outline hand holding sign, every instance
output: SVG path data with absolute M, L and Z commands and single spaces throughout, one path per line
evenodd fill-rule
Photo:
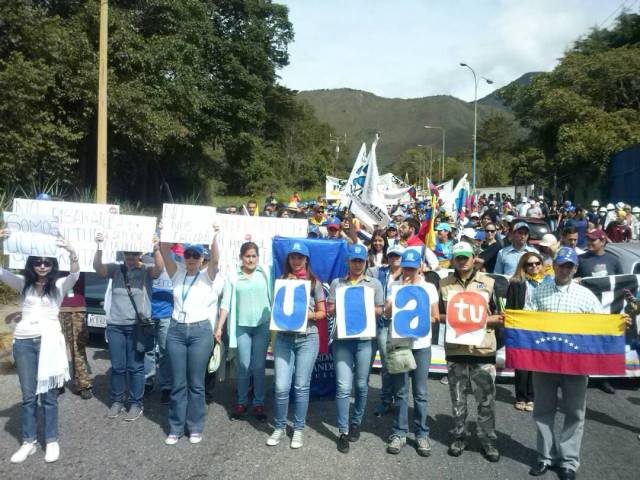
M 275 281 L 274 294 L 274 300 L 270 325 L 270 329 L 274 331 L 297 332 L 306 333 L 307 323 L 307 311 L 309 307 L 310 297 L 310 288 L 311 282 L 307 280 L 289 280 L 279 279 Z
M 449 343 L 478 346 L 482 344 L 485 335 L 488 315 L 488 306 L 486 298 L 478 292 L 466 292 L 458 292 L 448 299 L 447 310 L 447 321 L 446 342 Z

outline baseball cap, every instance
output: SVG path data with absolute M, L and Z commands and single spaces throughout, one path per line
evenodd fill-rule
M 402 256 L 405 250 L 406 249 L 399 244 L 398 244 L 390 246 L 387 250 L 387 256 L 393 255 Z
M 313 224 L 309 226 L 308 232 L 308 236 L 311 237 L 312 235 L 316 237 L 322 236 L 321 235 L 321 233 L 319 227 L 316 225 Z
M 530 228 L 528 224 L 525 222 L 522 221 L 518 222 L 514 225 L 513 230 L 514 232 L 518 230 L 523 228 L 529 230 L 530 230 Z
M 465 242 L 459 242 L 452 247 L 452 258 L 455 258 L 459 256 L 463 256 L 469 258 L 474 256 L 474 251 L 472 247 L 469 243 Z
M 480 216 L 481 215 L 477 212 L 475 211 L 470 214 L 470 218 L 479 218 Z
M 513 222 L 514 218 L 513 215 L 505 215 L 504 218 L 505 221 L 509 223 Z
M 607 208 L 603 206 L 599 208 L 598 212 L 606 213 L 607 212 Z
M 398 230 L 397 229 L 397 225 L 395 223 L 391 222 L 389 222 L 387 226 L 387 230 L 392 229 Z
M 594 240 L 606 240 L 606 233 L 601 229 L 596 229 L 586 234 L 586 237 L 591 239 Z
M 450 232 L 452 231 L 451 226 L 447 223 L 440 223 L 435 227 L 435 231 L 440 231 L 444 230 Z
M 360 260 L 367 261 L 367 249 L 362 245 L 358 244 L 354 244 L 349 247 L 348 256 L 348 260 Z
M 200 244 L 186 243 L 183 248 L 185 254 L 188 251 L 193 251 L 197 253 L 201 256 L 204 254 L 204 249 L 203 245 Z
M 287 254 L 288 255 L 295 253 L 308 257 L 309 257 L 309 251 L 307 247 L 303 242 L 297 241 L 293 241 L 290 245 Z
M 555 236 L 553 234 L 547 233 L 549 234 L 544 234 L 542 238 L 539 243 L 539 245 L 546 247 L 553 247 L 557 244 L 557 240 Z
M 327 224 L 327 228 L 335 228 L 340 229 L 341 225 L 339 218 L 335 217 L 331 217 L 328 222 Z
M 480 241 L 484 241 L 486 238 L 486 234 L 484 231 L 480 230 L 479 230 L 477 231 L 476 231 L 474 239 Z
M 420 253 L 413 249 L 407 249 L 402 255 L 402 260 L 400 266 L 402 267 L 415 268 L 419 268 L 421 262 Z
M 577 209 L 573 206 L 568 206 L 566 209 L 567 212 L 575 212 L 576 210 Z
M 565 263 L 570 262 L 577 266 L 578 262 L 577 255 L 575 250 L 569 247 L 563 246 L 558 250 L 554 259 L 554 263 L 561 265 Z
M 476 230 L 473 228 L 464 228 L 462 231 L 462 237 L 466 237 L 471 239 L 475 239 L 476 234 Z

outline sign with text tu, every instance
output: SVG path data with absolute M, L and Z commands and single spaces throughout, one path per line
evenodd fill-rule
M 445 341 L 448 343 L 477 346 L 481 345 L 485 337 L 488 314 L 488 303 L 486 298 L 481 293 L 477 292 L 464 291 L 456 293 L 449 298 L 447 302 L 447 313 L 446 336 Z
M 343 286 L 336 289 L 336 296 L 335 313 L 337 333 L 337 339 L 375 338 L 376 333 L 376 325 L 374 295 L 374 290 L 368 287 L 361 285 Z
M 311 282 L 308 280 L 294 280 L 276 279 L 274 289 L 274 301 L 272 311 L 270 326 L 270 330 L 275 331 L 305 333 L 307 328 L 307 314 L 310 302 L 310 294 Z

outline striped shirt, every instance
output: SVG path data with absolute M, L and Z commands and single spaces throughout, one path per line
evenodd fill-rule
M 524 310 L 551 312 L 578 313 L 605 313 L 601 304 L 595 295 L 587 288 L 573 282 L 567 285 L 558 286 L 555 281 L 544 282 L 534 290 L 525 303 Z

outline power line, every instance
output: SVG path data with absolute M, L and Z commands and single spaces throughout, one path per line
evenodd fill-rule
M 600 24 L 601 25 L 597 28 L 604 29 L 607 25 L 608 21 L 613 18 L 615 18 L 614 16 L 617 12 L 622 10 L 625 6 L 627 0 L 623 0 L 614 11 L 609 14 Z

